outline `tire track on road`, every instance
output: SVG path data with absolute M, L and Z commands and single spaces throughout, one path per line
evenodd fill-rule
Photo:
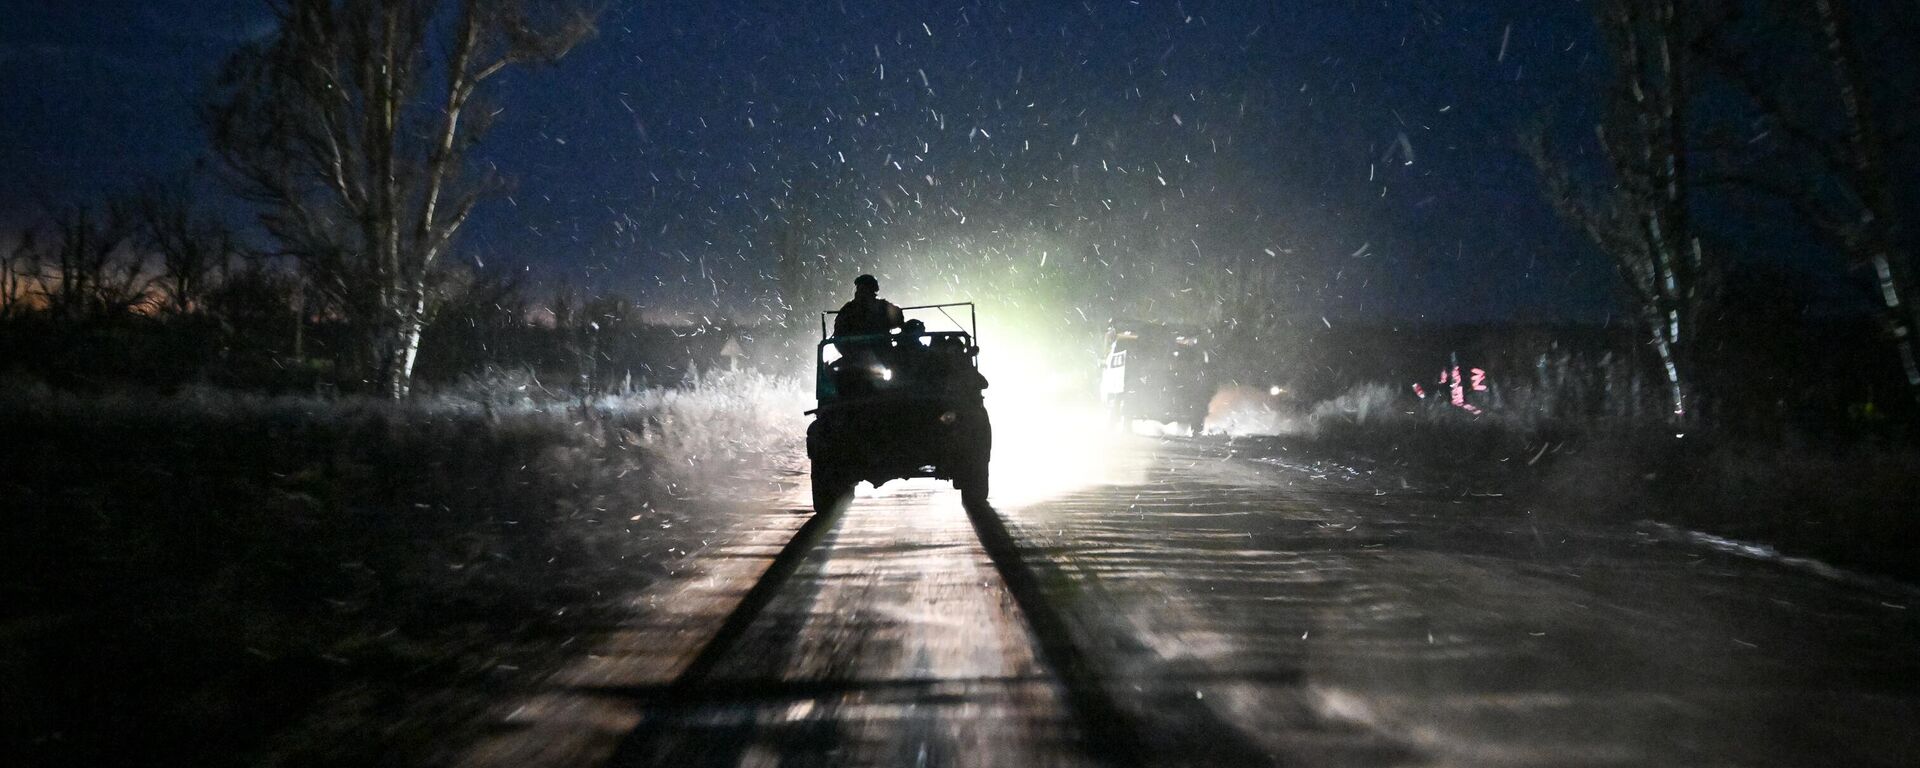
M 1063 691 L 1066 713 L 1078 731 L 1077 745 L 1083 754 L 1103 764 L 1120 767 L 1201 762 L 1208 764 L 1263 764 L 1271 759 L 1230 726 L 1203 712 L 1184 712 L 1183 721 L 1206 721 L 1197 738 L 1150 740 L 1143 735 L 1151 732 L 1138 713 L 1120 705 L 1108 687 L 1112 677 L 1097 658 L 1077 644 L 1067 619 L 1051 602 L 1041 582 L 1047 566 L 1028 560 L 998 511 L 986 504 L 964 510 L 978 542 L 1022 618 L 1035 655 Z M 622 741 L 608 764 L 616 766 L 644 765 L 657 756 L 656 750 L 678 725 L 677 718 L 700 707 L 735 698 L 713 689 L 715 672 L 731 657 L 751 649 L 743 642 L 776 599 L 795 582 L 794 577 L 846 516 L 849 504 L 843 503 L 812 517 L 796 531 L 696 655 L 669 684 L 648 690 L 629 690 L 621 693 L 644 701 L 650 714 Z
M 817 512 L 795 532 L 699 652 L 671 682 L 662 688 L 648 705 L 652 711 L 642 723 L 622 741 L 607 764 L 611 766 L 645 766 L 652 757 L 646 752 L 657 743 L 678 712 L 702 702 L 701 687 L 721 661 L 737 647 L 749 628 L 844 515 L 849 505 L 844 501 L 823 512 Z

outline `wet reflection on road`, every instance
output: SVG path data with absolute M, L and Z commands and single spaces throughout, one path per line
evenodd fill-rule
M 730 653 L 700 682 L 699 691 L 657 718 L 622 755 L 623 760 L 647 765 L 824 764 L 899 765 L 1056 765 L 1081 763 L 1059 683 L 1036 658 L 1028 628 L 991 567 L 953 492 L 920 487 L 860 497 L 758 616 Z
M 1161 701 L 1194 696 L 1282 763 L 1490 765 L 1916 764 L 1920 746 L 1908 724 L 1920 721 L 1920 699 L 1913 684 L 1920 624 L 1904 607 L 1912 594 L 1888 594 L 1786 568 L 1665 543 L 1628 526 L 1550 525 L 1500 499 L 1433 499 L 1308 481 L 1299 473 L 1228 460 L 1217 444 L 1170 442 L 1131 458 L 1147 469 L 1144 484 L 1100 487 L 1004 512 L 1024 544 L 1047 554 L 1057 594 L 1082 642 L 1134 637 L 1107 659 L 1118 690 L 1158 691 Z
M 700 557 L 682 578 L 659 584 L 636 602 L 636 618 L 538 700 L 520 707 L 473 765 L 606 764 L 635 765 L 1072 765 L 1076 764 L 1511 765 L 1907 765 L 1920 763 L 1917 621 L 1910 589 L 1843 581 L 1678 542 L 1629 524 L 1551 522 L 1505 499 L 1459 499 L 1373 488 L 1233 456 L 1218 442 L 1137 438 L 1112 442 L 1080 482 L 1009 495 L 988 518 L 963 512 L 957 494 L 937 484 L 897 485 L 863 493 L 839 519 L 824 518 L 807 548 L 787 545 L 805 515 L 782 510 Z M 770 560 L 783 575 L 755 601 Z

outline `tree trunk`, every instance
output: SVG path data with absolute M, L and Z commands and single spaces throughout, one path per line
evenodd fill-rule
M 417 359 L 424 326 L 424 292 L 416 292 L 411 304 L 400 316 L 395 326 L 388 335 L 384 345 L 386 359 L 383 365 L 382 394 L 391 399 L 404 399 L 409 395 L 413 369 Z
M 1815 0 L 1815 6 L 1846 129 L 1846 171 L 1863 208 L 1859 223 L 1855 224 L 1846 244 L 1858 260 L 1873 268 L 1880 308 L 1880 322 L 1901 361 L 1910 397 L 1920 404 L 1920 339 L 1913 330 L 1920 325 L 1920 306 L 1916 305 L 1910 260 L 1905 252 L 1899 250 L 1892 230 L 1898 213 L 1885 163 L 1886 150 L 1873 117 L 1868 113 L 1871 103 L 1844 6 L 1834 0 Z
M 1645 321 L 1651 332 L 1651 338 L 1666 386 L 1669 409 L 1667 419 L 1676 425 L 1684 423 L 1688 413 L 1689 398 L 1686 374 L 1691 372 L 1691 367 L 1683 364 L 1680 345 L 1663 319 L 1657 312 L 1649 314 Z

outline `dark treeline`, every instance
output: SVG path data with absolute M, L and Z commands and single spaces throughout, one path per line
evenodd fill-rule
M 1483 372 L 1486 389 L 1470 391 L 1467 399 L 1504 423 L 1607 427 L 1659 424 L 1666 420 L 1665 394 L 1654 355 L 1631 324 L 1346 324 L 1304 329 L 1283 346 L 1250 344 L 1228 337 L 1221 356 L 1229 383 L 1256 388 L 1281 387 L 1287 400 L 1303 406 L 1333 399 L 1358 386 L 1389 383 L 1402 400 L 1445 409 L 1447 384 L 1440 378 L 1454 367 Z M 1745 439 L 1897 437 L 1911 416 L 1897 364 L 1885 352 L 1871 317 L 1835 316 L 1767 324 L 1750 321 L 1716 336 L 1721 342 L 1703 352 L 1703 387 L 1715 393 L 1699 422 Z
M 94 391 L 135 387 L 170 390 L 191 384 L 282 393 L 378 393 L 378 382 L 355 378 L 355 328 L 336 316 L 308 308 L 299 272 L 235 249 L 209 251 L 188 278 L 154 241 L 149 222 L 116 218 L 137 207 L 118 202 L 104 217 L 79 208 L 58 212 L 59 229 L 30 230 L 10 252 L 0 271 L 17 287 L 0 310 L 0 374 L 61 389 Z M 582 396 L 654 385 L 677 385 L 706 369 L 767 363 L 753 331 L 722 323 L 647 323 L 634 303 L 621 298 L 557 291 L 542 300 L 517 273 L 441 267 L 430 281 L 426 317 L 414 378 L 428 393 L 463 387 L 487 395 L 502 387 L 523 390 L 527 396 Z M 207 242 L 230 243 L 225 234 L 210 224 Z M 743 354 L 729 359 L 721 353 L 731 339 Z

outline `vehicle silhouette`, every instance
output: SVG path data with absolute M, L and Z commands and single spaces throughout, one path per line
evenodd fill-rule
M 948 331 L 927 331 L 922 321 L 910 318 L 898 332 L 832 337 L 826 332 L 828 312 L 822 313 L 822 339 L 816 347 L 816 407 L 806 413 L 815 416 L 806 433 L 815 511 L 825 511 L 845 501 L 862 479 L 878 486 L 895 479 L 926 477 L 950 480 L 969 508 L 987 504 L 992 432 L 982 393 L 988 383 L 978 370 L 973 303 L 953 303 L 902 308 L 904 312 L 934 312 L 954 320 L 948 310 L 966 309 L 966 328 Z
M 1203 430 L 1210 402 L 1217 389 L 1212 372 L 1212 355 L 1207 333 L 1200 328 L 1159 323 L 1115 320 L 1107 331 L 1101 375 L 1101 396 L 1111 422 L 1125 430 L 1135 419 L 1169 423 L 1197 435 Z

